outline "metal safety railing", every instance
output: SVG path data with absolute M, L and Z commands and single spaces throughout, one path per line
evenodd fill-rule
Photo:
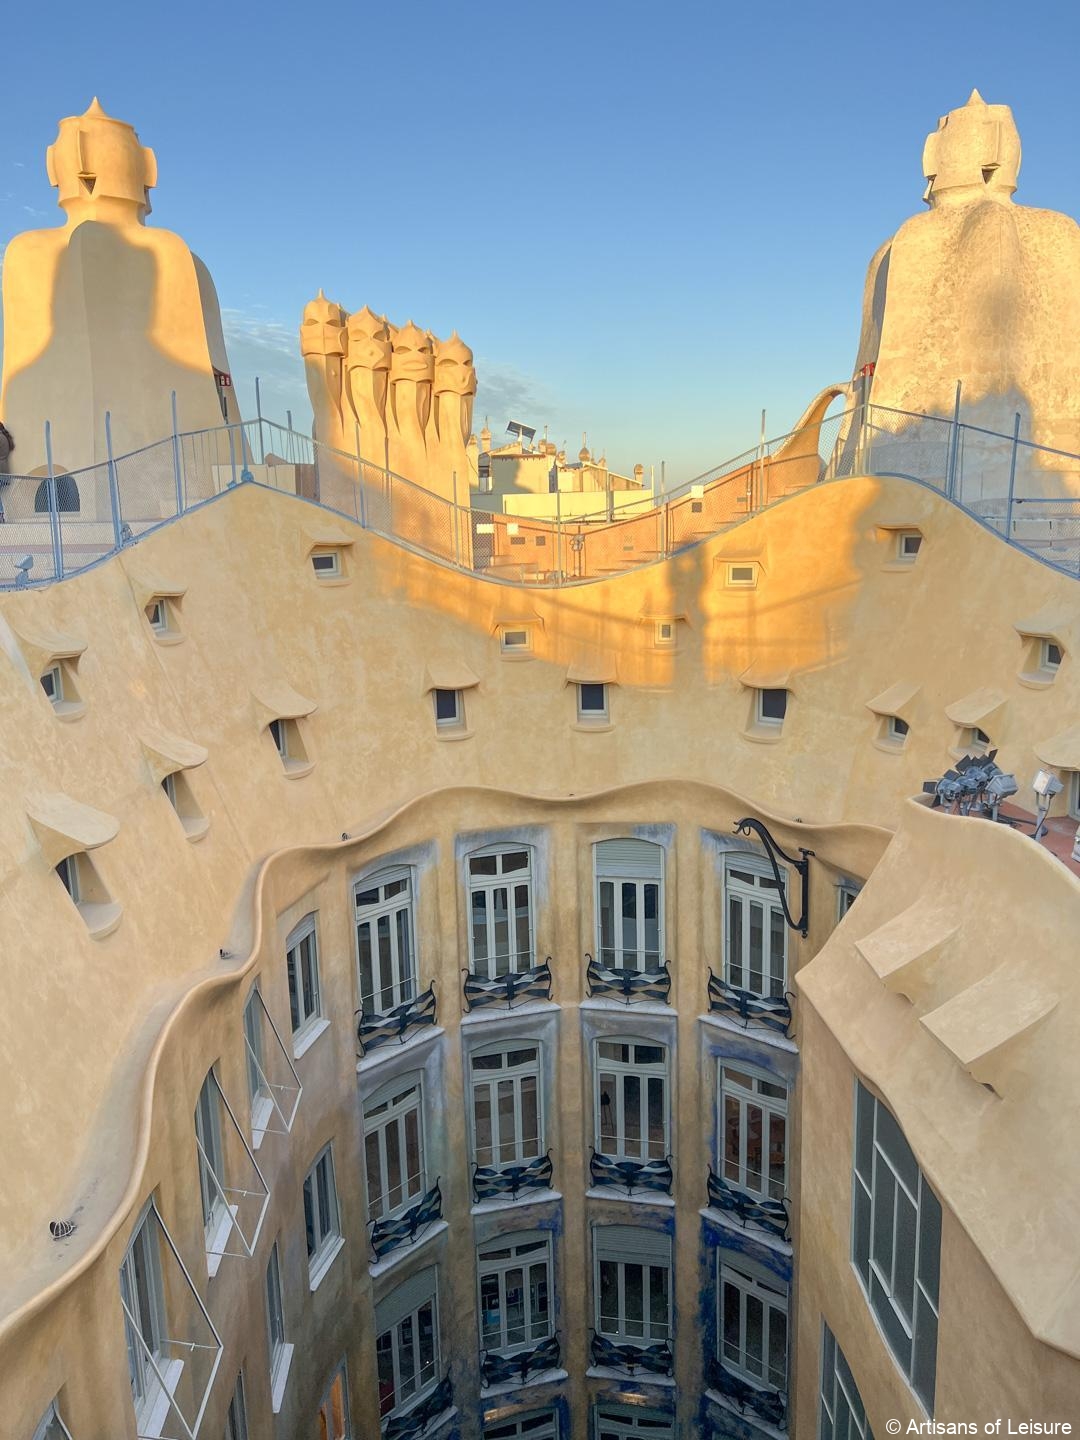
M 1011 544 L 1063 572 L 1080 575 L 1080 456 L 1022 440 L 1019 416 L 1010 435 L 947 417 L 861 404 L 759 444 L 663 495 L 644 494 L 616 505 L 612 497 L 592 514 L 562 517 L 554 494 L 555 518 L 522 517 L 451 500 L 362 456 L 332 447 L 265 418 L 192 432 L 174 432 L 159 442 L 119 456 L 113 454 L 109 416 L 105 421 L 105 460 L 80 470 L 56 472 L 48 429 L 44 473 L 0 475 L 0 589 L 49 583 L 80 573 L 181 516 L 249 484 L 293 494 L 421 554 L 491 580 L 546 586 L 580 584 L 665 559 L 812 486 L 860 475 L 901 477 L 932 488 Z M 461 493 L 474 493 L 461 476 Z

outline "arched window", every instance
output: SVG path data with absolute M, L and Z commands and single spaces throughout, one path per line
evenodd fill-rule
M 595 1148 L 599 1153 L 623 1159 L 642 1161 L 665 1158 L 669 1152 L 669 1113 L 668 1094 L 669 1072 L 668 1046 L 652 1040 L 619 1037 L 614 1039 L 598 1039 L 595 1043 Z
M 369 1220 L 389 1218 L 421 1198 L 426 1190 L 422 1084 L 420 1074 L 415 1072 L 384 1085 L 363 1102 L 363 1126 Z
M 475 1164 L 496 1168 L 528 1162 L 544 1153 L 540 1042 L 533 1039 L 501 1043 L 472 1053 L 469 1064 L 472 1093 L 471 1113 Z
M 53 476 L 53 486 L 55 490 L 55 508 L 58 513 L 78 513 L 81 509 L 80 498 L 77 483 L 72 475 L 66 473 Z M 47 477 L 40 482 L 35 492 L 34 507 L 35 513 L 49 513 L 53 508 L 50 498 L 50 485 Z
M 354 890 L 360 1006 L 365 1014 L 380 1014 L 414 998 L 416 989 L 413 888 L 412 872 L 407 867 L 384 871 L 356 882 Z
M 531 969 L 534 961 L 532 886 L 532 852 L 529 846 L 497 846 L 476 852 L 467 857 L 470 966 L 472 973 L 481 978 L 494 979 Z
M 501 1235 L 478 1248 L 479 1309 L 481 1346 L 484 1350 L 510 1352 L 536 1345 L 552 1333 L 553 1300 L 552 1289 L 552 1248 L 550 1231 L 531 1231 Z

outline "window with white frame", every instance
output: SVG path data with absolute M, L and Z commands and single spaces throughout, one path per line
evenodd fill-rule
M 319 1155 L 304 1181 L 303 1198 L 306 1244 L 310 1275 L 313 1280 L 335 1251 L 341 1232 L 331 1145 L 327 1145 Z
M 897 1363 L 929 1413 L 933 1413 L 936 1372 L 941 1209 L 893 1115 L 857 1080 L 855 1088 L 855 1147 L 853 1177 L 852 1263 Z
M 73 854 L 62 859 L 55 868 L 55 872 L 73 902 L 78 905 L 81 898 L 81 893 L 78 856 Z
M 788 691 L 784 688 L 758 688 L 755 694 L 755 720 L 758 725 L 772 727 L 779 729 L 783 724 L 786 714 L 788 699 Z
M 818 1440 L 874 1440 L 861 1397 L 850 1368 L 828 1325 L 822 1322 L 822 1357 L 819 1399 Z
M 223 1440 L 248 1440 L 248 1431 L 243 1376 L 242 1372 L 238 1374 L 227 1412 Z
M 313 571 L 318 579 L 340 578 L 342 574 L 341 551 L 339 546 L 314 549 L 310 558 Z
M 525 624 L 520 626 L 501 626 L 500 631 L 501 648 L 505 653 L 518 654 L 529 653 L 532 649 L 532 635 L 531 628 Z
M 294 1039 L 322 1018 L 319 979 L 317 938 L 315 914 L 305 917 L 290 934 L 286 942 L 286 955 L 291 1024 Z
M 724 1367 L 758 1386 L 784 1392 L 787 1384 L 788 1312 L 788 1285 L 743 1256 L 726 1256 L 721 1251 L 718 1261 L 719 1322 L 718 1327 L 719 1357 Z
M 54 706 L 63 703 L 65 696 L 62 667 L 58 663 L 45 670 L 40 678 L 40 684 L 46 696 Z
M 665 1158 L 669 1152 L 668 1049 L 664 1044 L 637 1038 L 600 1039 L 595 1042 L 596 1148 L 598 1152 L 624 1159 L 644 1161 Z
M 490 848 L 467 857 L 470 965 L 473 974 L 488 979 L 499 978 L 511 973 L 520 973 L 532 967 L 534 956 L 531 849 L 527 846 Z
M 169 1363 L 159 1240 L 155 1223 L 156 1211 L 150 1206 L 137 1228 L 120 1268 L 120 1290 L 125 1313 L 125 1331 L 131 1392 L 137 1415 L 141 1417 L 160 1393 L 160 1383 L 154 1369 L 163 1372 Z
M 440 1358 L 437 1281 L 436 1267 L 429 1267 L 406 1281 L 375 1306 L 376 1356 L 378 1377 L 380 1416 L 387 1417 L 433 1388 L 438 1381 Z
M 664 620 L 655 620 L 654 625 L 654 645 L 661 649 L 670 649 L 676 647 L 678 639 L 677 622 L 674 618 Z
M 605 722 L 609 719 L 608 690 L 606 683 L 596 683 L 586 682 L 577 684 L 578 701 L 577 706 L 579 722 Z
M 271 1103 L 269 1090 L 265 1079 L 266 1067 L 262 1028 L 260 1021 L 260 998 L 254 988 L 245 1005 L 243 1016 L 246 1067 L 254 1128 L 260 1128 L 258 1121 L 264 1118 L 263 1113 Z
M 901 717 L 896 715 L 886 716 L 887 724 L 886 739 L 897 747 L 902 747 L 906 741 L 910 728 L 908 722 Z
M 366 1014 L 381 1013 L 414 998 L 416 986 L 414 943 L 413 879 L 411 870 L 398 868 L 358 881 L 354 890 L 360 998 L 361 1008 Z
M 726 568 L 726 583 L 729 588 L 755 588 L 757 581 L 758 567 L 756 562 L 742 562 L 740 563 L 729 563 Z
M 860 883 L 850 880 L 843 880 L 837 884 L 837 921 L 842 920 L 853 906 L 862 888 Z
M 484 1427 L 482 1440 L 560 1440 L 558 1413 L 553 1407 L 542 1410 L 515 1415 L 511 1418 Z
M 1054 640 L 1043 638 L 1040 642 L 1040 668 L 1049 672 L 1056 672 L 1062 664 L 1063 652 L 1061 645 Z
M 275 1386 L 283 1366 L 287 1364 L 290 1348 L 286 1343 L 278 1244 L 275 1240 L 268 1263 L 265 1280 L 269 1361 L 270 1373 Z
M 786 945 L 787 929 L 777 882 L 766 863 L 748 855 L 728 860 L 725 872 L 725 890 L 727 931 L 725 949 L 725 981 L 733 987 L 765 998 L 782 998 L 787 987 Z
M 349 1411 L 346 1365 L 344 1359 L 335 1374 L 319 1409 L 315 1432 L 319 1440 L 350 1440 L 351 1430 Z
M 598 1401 L 594 1409 L 594 1440 L 674 1440 L 675 1433 L 673 1416 L 662 1411 Z
M 786 1194 L 788 1092 L 786 1086 L 764 1072 L 742 1065 L 736 1066 L 721 1062 L 720 1067 L 720 1098 L 722 1133 L 722 1177 L 730 1184 L 747 1193 L 763 1199 L 782 1200 Z
M 34 1432 L 32 1440 L 72 1440 L 72 1436 L 59 1411 L 58 1405 L 55 1400 L 51 1405 Z
M 897 532 L 896 545 L 896 557 L 898 561 L 913 564 L 920 551 L 923 539 L 921 532 L 914 530 L 902 530 Z
M 412 1074 L 389 1083 L 373 1093 L 363 1104 L 364 1144 L 369 1220 L 386 1219 L 421 1198 L 426 1190 L 421 1080 L 418 1074 Z
M 472 1090 L 472 1133 L 475 1163 L 479 1166 L 496 1168 L 523 1163 L 539 1157 L 544 1151 L 541 1079 L 541 1048 L 539 1042 L 527 1041 L 492 1046 L 472 1053 L 469 1064 Z
M 960 748 L 968 753 L 977 755 L 986 753 L 993 743 L 988 733 L 978 726 L 961 727 L 960 736 Z
M 505 1235 L 480 1246 L 478 1250 L 479 1307 L 481 1347 L 485 1350 L 511 1352 L 532 1347 L 549 1337 L 552 1331 L 552 1246 L 550 1232 L 533 1231 Z
M 464 699 L 463 692 L 459 690 L 435 688 L 432 692 L 436 725 L 438 729 L 464 726 Z
M 645 1345 L 667 1341 L 671 1336 L 671 1237 L 664 1233 L 634 1226 L 605 1225 L 593 1227 L 595 1327 L 598 1333 L 616 1343 L 638 1343 Z
M 597 950 L 600 963 L 608 968 L 656 971 L 663 966 L 663 884 L 664 850 L 659 844 L 635 839 L 612 839 L 595 844 L 594 852 L 596 878 Z
M 222 1224 L 227 1218 L 227 1208 L 219 1178 L 224 1174 L 224 1159 L 222 1146 L 219 1090 L 212 1071 L 206 1075 L 200 1092 L 194 1118 L 197 1146 L 201 1201 L 205 1240 L 208 1251 L 218 1251 L 221 1243 L 218 1237 Z

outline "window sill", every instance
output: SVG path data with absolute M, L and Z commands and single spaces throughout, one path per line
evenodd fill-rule
M 1021 672 L 1017 675 L 1017 679 L 1020 684 L 1028 688 L 1040 690 L 1052 686 L 1056 678 L 1057 672 Z
M 793 1245 L 771 1232 L 750 1224 L 744 1225 L 733 1220 L 726 1214 L 711 1207 L 702 1207 L 699 1212 L 700 1216 L 714 1226 L 739 1238 L 740 1243 L 750 1241 L 782 1257 L 791 1258 L 793 1254 Z
M 174 630 L 156 631 L 151 628 L 153 638 L 156 644 L 163 646 L 174 646 L 183 642 L 186 637 L 183 633 Z
M 314 1257 L 313 1262 L 309 1267 L 309 1289 L 313 1293 L 317 1290 L 339 1254 L 344 1247 L 345 1241 L 343 1236 L 338 1235 L 331 1244 L 324 1249 L 323 1253 Z
M 884 740 L 879 738 L 875 738 L 872 742 L 875 748 L 884 753 L 894 755 L 898 755 L 904 752 L 906 747 L 904 742 Z
M 587 1199 L 628 1203 L 635 1206 L 648 1205 L 674 1209 L 676 1202 L 674 1197 L 660 1192 L 642 1191 L 638 1193 L 627 1193 L 614 1186 L 588 1187 L 585 1193 Z
M 379 1261 L 369 1264 L 369 1273 L 373 1280 L 386 1274 L 394 1269 L 404 1260 L 414 1255 L 433 1239 L 448 1231 L 448 1221 L 438 1220 L 426 1227 L 423 1234 L 412 1242 L 396 1248 Z
M 561 1202 L 563 1193 L 550 1189 L 538 1189 L 534 1191 L 523 1191 L 516 1200 L 508 1197 L 496 1197 L 472 1204 L 470 1208 L 470 1215 L 474 1216 L 509 1211 L 519 1211 L 534 1205 Z
M 783 738 L 783 724 L 774 726 L 754 725 L 748 727 L 741 732 L 742 738 L 757 744 L 772 744 L 779 743 Z
M 313 578 L 317 588 L 334 588 L 347 586 L 353 582 L 351 576 L 342 574 L 323 576 L 313 571 Z
M 117 902 L 102 904 L 84 903 L 77 906 L 92 939 L 101 940 L 109 936 L 118 928 L 122 915 L 122 906 Z
M 527 1001 L 515 1006 L 484 1006 L 462 1015 L 461 1026 L 472 1026 L 525 1017 L 559 1012 L 561 1008 L 558 1003 L 551 1001 Z
M 56 718 L 64 722 L 71 722 L 82 718 L 86 713 L 87 708 L 85 702 L 69 702 L 63 701 L 52 706 Z
M 317 1021 L 310 1022 L 308 1026 L 293 1037 L 293 1058 L 299 1060 L 312 1046 L 319 1037 L 330 1028 L 330 1020 L 321 1016 Z
M 473 738 L 475 732 L 471 729 L 460 727 L 448 727 L 444 729 L 437 729 L 435 738 L 441 742 L 451 742 L 462 741 Z
M 764 1026 L 754 1025 L 743 1026 L 720 1015 L 710 1013 L 698 1016 L 701 1022 L 730 1034 L 792 1054 L 799 1054 L 797 1043 L 792 1040 Z
M 743 1422 L 752 1426 L 755 1431 L 776 1440 L 787 1440 L 787 1431 L 779 1429 L 757 1415 L 750 1417 L 745 1416 L 731 1400 L 711 1388 L 706 1388 L 705 1393 L 706 1397 L 710 1402 L 732 1415 L 736 1416 Z
M 502 1382 L 489 1386 L 481 1386 L 481 1397 L 485 1401 L 501 1395 L 510 1394 L 523 1390 L 545 1385 L 560 1383 L 569 1378 L 567 1370 L 557 1368 L 531 1374 L 524 1381 L 516 1379 Z
M 358 1074 L 366 1074 L 403 1055 L 412 1055 L 421 1047 L 444 1035 L 444 1028 L 440 1026 L 424 1027 L 400 1044 L 381 1046 L 373 1053 L 358 1060 L 356 1068 Z
M 234 1219 L 238 1211 L 238 1206 L 230 1206 L 218 1214 L 212 1228 L 205 1236 L 208 1275 L 212 1280 L 216 1275 L 225 1256 L 224 1246 L 233 1227 Z
M 177 1389 L 184 1366 L 183 1360 L 175 1359 L 159 1366 L 164 1382 L 163 1387 L 155 1377 L 151 1377 L 152 1387 L 136 1414 L 136 1429 L 140 1440 L 153 1440 L 161 1435 L 169 1415 L 171 1400 Z
M 252 1147 L 254 1151 L 259 1149 L 268 1130 L 270 1120 L 274 1112 L 273 1102 L 269 1097 L 259 1096 L 253 1104 L 251 1117 L 252 1137 Z
M 282 761 L 284 776 L 291 780 L 302 778 L 312 772 L 315 765 L 315 761 L 295 761 Z
M 294 1345 L 290 1343 L 282 1346 L 271 1374 L 271 1390 L 272 1412 L 276 1414 L 280 1413 L 294 1353 Z
M 612 1012 L 624 1015 L 653 1015 L 669 1017 L 678 1016 L 676 1008 L 657 1001 L 635 1000 L 627 1001 L 598 996 L 583 999 L 579 1002 L 578 1009 Z
M 596 721 L 578 720 L 571 726 L 576 732 L 597 734 L 611 732 L 615 727 L 610 721 L 604 720 Z
M 187 840 L 191 843 L 196 843 L 205 837 L 210 827 L 210 821 L 204 817 L 187 817 L 179 816 Z
M 645 1374 L 638 1371 L 631 1377 L 629 1369 L 590 1365 L 585 1372 L 587 1378 L 598 1379 L 612 1379 L 622 1381 L 632 1378 L 635 1384 L 668 1388 L 673 1388 L 677 1385 L 674 1377 L 658 1374 Z M 628 1343 L 620 1341 L 618 1343 Z
M 881 567 L 882 571 L 886 573 L 901 573 L 910 572 L 915 566 L 917 562 L 915 558 L 908 560 L 895 560 L 883 563 Z

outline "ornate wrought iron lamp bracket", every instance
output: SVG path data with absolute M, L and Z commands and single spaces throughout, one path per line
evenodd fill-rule
M 799 847 L 800 860 L 787 854 L 777 843 L 763 824 L 752 817 L 744 817 L 735 823 L 734 833 L 750 836 L 751 831 L 761 840 L 771 865 L 784 915 L 789 927 L 798 931 L 805 939 L 808 933 L 809 875 L 809 858 L 815 855 L 814 851 Z M 801 879 L 801 914 L 798 920 L 793 919 L 777 857 L 796 870 Z

